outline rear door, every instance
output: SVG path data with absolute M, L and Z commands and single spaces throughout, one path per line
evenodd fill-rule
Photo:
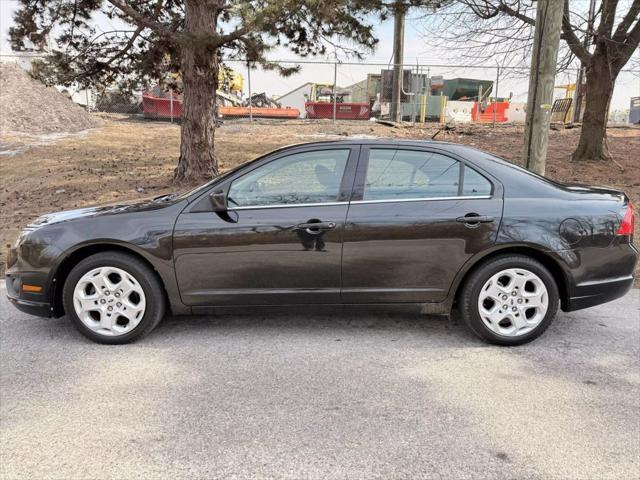
M 471 256 L 490 247 L 495 241 L 502 214 L 502 187 L 496 180 L 474 168 L 461 158 L 444 151 L 430 148 L 372 147 L 362 148 L 355 187 L 345 226 L 343 252 L 343 278 L 342 299 L 344 303 L 438 302 L 444 300 L 456 274 Z
M 337 147 L 317 146 L 281 152 L 255 166 L 242 171 L 214 189 L 228 189 L 228 212 L 220 214 L 194 207 L 182 213 L 177 220 L 174 236 L 175 269 L 182 298 L 185 304 L 195 306 L 242 305 L 268 305 L 340 302 L 342 237 L 360 147 L 348 145 Z

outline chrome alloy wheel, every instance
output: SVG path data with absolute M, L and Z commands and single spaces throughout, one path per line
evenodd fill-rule
M 513 337 L 521 336 L 530 332 L 537 327 L 544 318 L 548 309 L 549 299 L 548 293 L 544 283 L 538 276 L 530 271 L 519 268 L 510 268 L 495 274 L 485 283 L 480 292 L 478 300 L 478 308 L 480 316 L 485 325 L 496 334 Z
M 119 268 L 107 266 L 93 269 L 86 273 L 76 284 L 73 295 L 73 302 L 76 313 L 85 326 L 99 334 L 107 336 L 116 336 L 128 333 L 138 325 L 144 316 L 146 305 L 145 293 L 139 283 L 131 274 Z

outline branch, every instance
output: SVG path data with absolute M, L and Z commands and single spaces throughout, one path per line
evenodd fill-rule
M 93 38 L 89 41 L 87 46 L 81 50 L 77 52 L 75 56 L 68 61 L 69 65 L 82 56 L 93 47 L 94 43 L 101 37 L 115 33 L 136 33 L 138 30 L 109 30 L 111 31 L 102 32 Z
M 128 52 L 134 45 L 135 40 L 140 36 L 145 27 L 140 25 L 133 34 L 125 46 L 115 55 L 109 59 L 106 63 L 107 66 L 112 64 L 116 60 L 128 53 Z
M 569 0 L 564 0 L 564 10 L 562 22 L 562 37 L 565 41 L 570 49 L 581 62 L 585 66 L 589 64 L 591 60 L 591 55 L 589 52 L 580 41 L 574 31 L 570 19 L 569 4 Z
M 134 8 L 120 0 L 107 0 L 108 2 L 128 16 L 138 25 L 152 30 L 158 34 L 158 35 L 170 38 L 174 35 L 174 32 L 163 23 L 150 19 Z
M 484 3 L 484 10 L 473 1 L 465 0 L 462 3 L 469 7 L 474 14 L 480 18 L 487 20 L 491 19 L 497 16 L 498 14 L 503 13 L 511 17 L 516 18 L 530 25 L 535 25 L 535 20 L 505 4 L 502 0 L 500 2 L 496 7 L 485 0 Z
M 535 19 L 529 17 L 501 2 L 497 9 L 500 11 L 505 13 L 510 16 L 518 19 L 530 25 L 535 26 Z
M 213 34 L 212 36 L 215 42 L 218 47 L 240 39 L 245 35 L 249 33 L 253 28 L 253 23 L 250 23 L 236 29 L 228 33 L 223 35 L 219 35 Z
M 629 60 L 640 44 L 640 21 L 638 21 L 632 30 L 628 34 L 623 44 L 618 49 L 619 56 L 615 59 L 613 67 L 618 73 Z
M 607 38 L 611 38 L 611 33 L 613 29 L 618 0 L 602 0 L 602 15 L 600 23 L 596 33 L 596 37 Z
M 624 41 L 630 27 L 635 21 L 640 21 L 640 0 L 635 0 L 629 9 L 629 10 L 623 19 L 618 26 L 614 35 L 613 38 L 614 41 L 619 42 Z

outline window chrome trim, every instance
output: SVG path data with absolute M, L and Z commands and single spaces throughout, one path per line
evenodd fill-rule
M 364 204 L 387 203 L 412 202 L 432 201 L 455 200 L 485 199 L 490 199 L 493 197 L 490 195 L 484 195 L 480 196 L 457 196 L 441 197 L 419 198 L 407 198 L 372 200 L 358 200 L 350 202 L 353 204 Z
M 287 204 L 260 205 L 250 206 L 238 206 L 228 207 L 228 211 L 237 210 L 260 209 L 286 208 L 301 207 L 328 206 L 333 206 L 346 205 L 350 202 L 336 202 L 314 203 Z
M 230 211 L 240 210 L 259 209 L 288 208 L 301 207 L 330 206 L 335 206 L 351 204 L 365 204 L 388 203 L 411 202 L 433 201 L 454 200 L 488 199 L 493 197 L 489 195 L 484 195 L 482 196 L 460 196 L 442 197 L 420 198 L 398 199 L 366 200 L 359 200 L 348 202 L 306 203 L 294 204 L 280 204 L 266 205 L 244 206 L 236 206 L 227 208 Z

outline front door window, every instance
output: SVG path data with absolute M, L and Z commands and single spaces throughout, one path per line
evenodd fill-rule
M 336 202 L 350 151 L 349 149 L 329 149 L 310 152 L 298 153 L 277 159 L 250 172 L 236 180 L 231 185 L 228 196 L 229 207 L 253 207 L 283 205 L 310 204 L 320 204 Z

